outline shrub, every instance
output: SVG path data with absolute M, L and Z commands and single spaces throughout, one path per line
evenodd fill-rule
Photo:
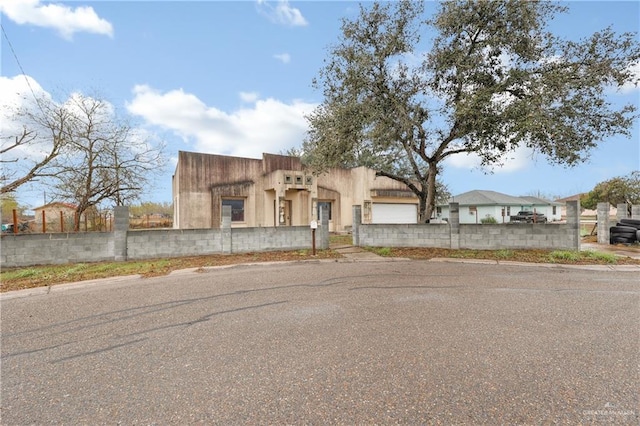
M 481 223 L 484 224 L 496 224 L 498 223 L 496 219 L 494 217 L 490 216 L 486 216 L 486 217 L 481 219 Z

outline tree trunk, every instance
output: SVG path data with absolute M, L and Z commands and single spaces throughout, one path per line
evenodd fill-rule
M 417 193 L 419 200 L 419 218 L 418 222 L 421 223 L 427 223 L 427 218 L 428 220 L 429 216 L 427 216 L 427 194 L 423 189 L 423 191 L 418 194 Z
M 437 168 L 435 163 L 430 163 L 427 173 L 426 191 L 422 191 L 426 193 L 426 207 L 425 218 L 424 223 L 429 223 L 435 209 L 436 191 L 436 182 Z

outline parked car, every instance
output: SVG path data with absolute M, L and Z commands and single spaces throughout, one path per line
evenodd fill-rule
M 531 223 L 546 223 L 547 219 L 544 214 L 531 211 L 520 211 L 516 216 L 510 216 L 510 222 L 514 222 L 516 223 L 520 222 Z
M 2 224 L 1 227 L 2 233 L 8 233 L 6 234 L 14 233 L 14 224 L 12 223 L 8 223 L 6 224 Z M 23 222 L 18 224 L 18 232 L 21 233 L 26 233 L 31 231 L 30 227 L 28 222 Z
M 616 226 L 610 227 L 610 244 L 630 244 L 640 240 L 640 220 L 634 219 L 620 219 Z

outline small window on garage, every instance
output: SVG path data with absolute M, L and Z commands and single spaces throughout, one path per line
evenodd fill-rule
M 296 183 L 297 185 L 301 185 L 303 182 L 302 176 L 296 176 L 295 179 L 296 179 Z
M 291 184 L 292 182 L 292 177 L 289 175 L 285 175 L 285 184 Z
M 305 184 L 307 185 L 311 185 L 313 182 L 312 176 L 305 176 Z
M 471 215 L 475 215 L 477 212 L 477 207 L 475 206 L 469 206 L 469 214 Z
M 245 207 L 245 199 L 222 199 L 222 206 L 231 206 L 231 222 L 245 222 L 245 215 L 244 211 Z

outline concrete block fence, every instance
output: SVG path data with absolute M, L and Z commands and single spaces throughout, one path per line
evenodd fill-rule
M 154 258 L 236 253 L 261 251 L 311 249 L 312 243 L 310 227 L 231 228 L 231 209 L 224 205 L 222 227 L 218 229 L 129 230 L 128 207 L 117 207 L 114 211 L 114 231 L 98 233 L 67 233 L 2 235 L 0 250 L 0 267 L 11 267 L 41 264 L 59 264 L 79 262 L 118 261 Z M 430 247 L 459 249 L 526 249 L 530 248 L 580 250 L 579 202 L 567 202 L 567 222 L 563 224 L 509 224 L 503 225 L 475 224 L 459 224 L 458 203 L 450 204 L 450 222 L 444 224 L 366 225 L 361 223 L 361 206 L 353 206 L 353 244 L 360 246 L 406 247 Z M 328 215 L 322 210 L 319 228 L 316 232 L 316 248 L 325 249 L 329 248 Z
M 462 249 L 561 249 L 580 250 L 579 205 L 578 201 L 569 201 L 567 205 L 567 220 L 564 224 L 459 224 L 459 203 L 451 203 L 449 224 L 420 224 L 386 225 L 382 224 L 368 225 L 362 224 L 360 220 L 354 220 L 353 237 L 353 245 L 383 247 L 424 247 Z M 360 218 L 361 206 L 354 206 L 353 219 Z
M 127 207 L 115 207 L 114 212 L 114 231 L 98 233 L 66 233 L 3 235 L 1 239 L 0 252 L 0 267 L 17 267 L 44 264 L 59 264 L 83 262 L 120 261 L 166 257 L 173 257 L 265 251 L 311 249 L 312 245 L 311 231 L 310 227 L 242 228 L 231 228 L 231 211 L 229 206 L 224 206 L 223 213 L 222 227 L 218 229 L 129 230 L 129 215 Z M 316 249 L 327 249 L 329 245 L 328 220 L 324 216 L 316 233 Z

